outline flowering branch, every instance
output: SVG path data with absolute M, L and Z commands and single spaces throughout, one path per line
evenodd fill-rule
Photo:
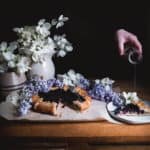
M 64 57 L 65 56 L 67 52 L 71 52 L 73 49 L 72 45 L 71 44 L 66 38 L 64 35 L 54 35 L 54 37 L 50 37 L 51 33 L 50 31 L 53 26 L 57 27 L 56 28 L 56 29 L 63 26 L 64 24 L 69 18 L 62 15 L 60 15 L 58 19 L 59 20 L 53 19 L 52 19 L 51 23 L 47 22 L 46 21 L 45 19 L 41 19 L 36 26 L 27 26 L 19 28 L 15 28 L 13 29 L 17 34 L 19 38 L 18 37 L 19 48 L 19 52 L 28 57 L 34 62 L 43 62 L 46 55 L 53 56 L 55 53 L 58 56 Z

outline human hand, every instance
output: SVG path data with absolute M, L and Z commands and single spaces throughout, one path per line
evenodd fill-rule
M 125 50 L 126 52 L 125 45 L 130 45 L 132 47 L 136 48 L 137 52 L 139 56 L 142 56 L 142 46 L 136 35 L 134 35 L 134 34 L 127 31 L 123 29 L 120 29 L 116 31 L 116 38 L 118 46 L 118 49 L 121 56 L 124 55 L 125 55 Z

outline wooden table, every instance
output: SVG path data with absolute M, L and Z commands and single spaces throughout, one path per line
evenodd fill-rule
M 28 149 L 26 150 L 35 149 L 54 149 L 58 150 L 67 149 L 83 150 L 90 149 L 97 150 L 104 149 L 110 150 L 114 149 L 116 150 L 120 149 L 127 150 L 131 149 L 142 150 L 146 150 L 150 149 L 150 124 L 144 125 L 118 125 L 110 123 L 106 121 L 97 122 L 79 123 L 47 123 L 15 122 L 11 122 L 1 119 L 0 120 L 0 139 L 1 145 L 5 146 L 6 149 Z M 137 90 L 139 95 L 146 99 L 150 99 L 149 89 L 147 88 L 138 87 Z M 132 83 L 123 81 L 125 82 L 118 82 L 122 90 L 132 91 Z

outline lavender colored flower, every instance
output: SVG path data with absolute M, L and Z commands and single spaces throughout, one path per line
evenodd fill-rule
M 112 95 L 112 99 L 113 105 L 114 105 L 118 107 L 124 106 L 125 104 L 125 99 L 123 98 L 121 94 L 114 93 L 113 97 Z
M 88 92 L 90 96 L 94 99 L 106 102 L 106 103 L 111 102 L 113 102 L 114 105 L 119 107 L 123 105 L 124 105 L 124 100 L 121 95 L 120 93 L 117 93 L 113 91 L 112 87 L 111 85 L 108 89 L 108 85 L 106 86 L 105 86 L 100 83 L 95 83 Z
M 81 78 L 80 79 L 78 85 L 79 86 L 82 88 L 87 90 L 88 89 L 89 89 L 90 84 L 89 80 L 83 77 Z
M 103 85 L 99 84 L 95 84 L 93 88 L 90 90 L 89 91 L 89 95 L 94 99 L 100 100 L 104 101 L 105 93 L 106 93 L 105 88 Z
M 62 88 L 64 84 L 62 83 L 64 82 L 59 81 L 61 80 L 56 79 L 54 85 L 52 85 L 58 87 Z
M 20 99 L 18 103 L 19 103 L 19 104 L 17 108 L 17 113 L 19 116 L 26 115 L 29 109 L 32 107 L 31 100 L 25 99 Z
M 49 88 L 53 86 L 56 80 L 57 79 L 49 79 L 48 81 L 47 79 L 47 84 Z
M 37 94 L 39 92 L 45 92 L 45 93 L 49 91 L 50 87 L 54 86 L 61 87 L 59 88 L 63 87 L 63 83 L 60 80 L 56 79 L 44 80 L 40 78 L 36 77 L 33 78 L 27 82 L 23 89 L 21 90 L 19 94 L 21 96 L 19 96 L 20 98 L 18 102 L 17 113 L 20 115 L 25 115 L 28 111 L 31 108 L 32 104 L 31 98 L 33 94 Z

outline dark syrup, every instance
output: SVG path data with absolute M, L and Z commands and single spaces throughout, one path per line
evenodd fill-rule
M 46 93 L 42 92 L 39 92 L 38 95 L 43 98 L 44 101 L 50 101 L 61 102 L 59 101 L 64 102 L 71 103 L 76 100 L 78 100 L 82 102 L 83 100 L 84 102 L 84 98 L 77 93 L 73 92 L 70 90 L 65 91 L 62 89 L 55 89 L 57 90 L 53 90 Z

